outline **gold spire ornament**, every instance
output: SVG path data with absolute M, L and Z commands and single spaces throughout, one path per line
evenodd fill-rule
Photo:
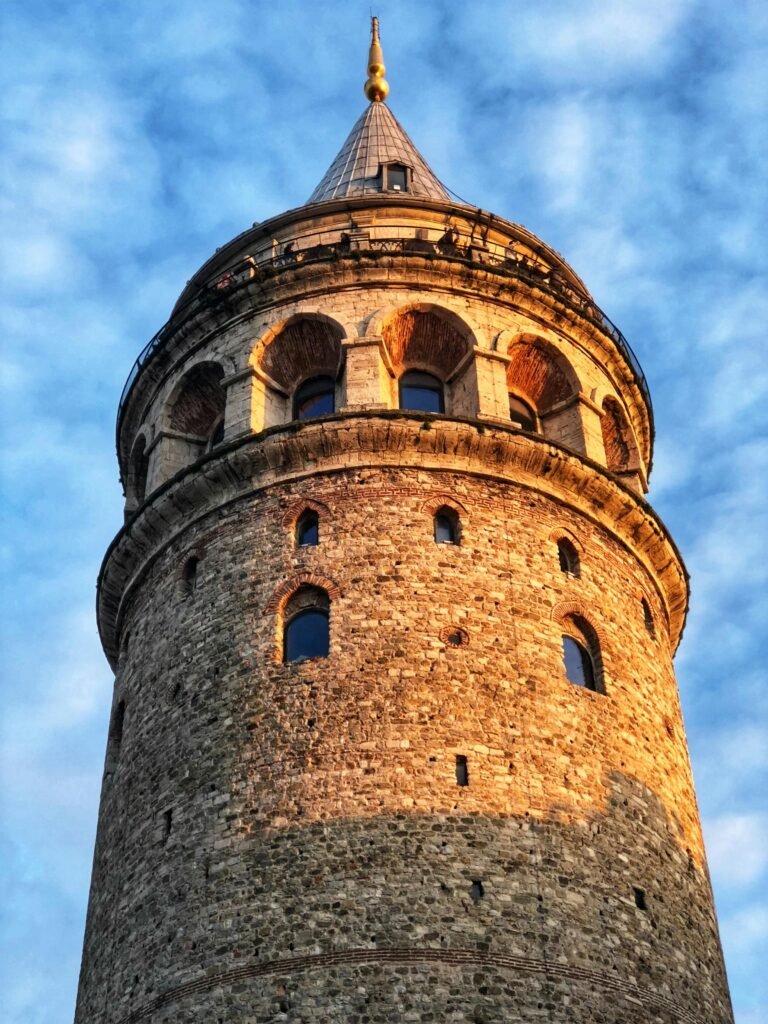
M 380 102 L 386 99 L 389 92 L 389 83 L 384 79 L 385 67 L 379 38 L 378 17 L 372 17 L 372 37 L 368 61 L 368 71 L 369 77 L 365 83 L 364 88 L 365 95 L 372 102 Z

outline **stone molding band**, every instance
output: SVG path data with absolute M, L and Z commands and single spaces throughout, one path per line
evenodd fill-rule
M 617 980 L 602 973 L 578 966 L 519 956 L 462 949 L 403 948 L 345 950 L 248 964 L 216 974 L 208 975 L 167 990 L 119 1019 L 118 1024 L 138 1024 L 149 1019 L 154 1012 L 187 996 L 208 992 L 216 988 L 244 980 L 272 975 L 292 975 L 322 968 L 345 965 L 388 964 L 434 964 L 448 966 L 489 967 L 542 975 L 550 979 L 567 978 L 588 982 L 616 996 L 620 996 L 656 1014 L 661 1007 L 675 1015 L 680 1024 L 703 1024 L 703 1020 L 669 998 L 642 988 L 632 983 Z

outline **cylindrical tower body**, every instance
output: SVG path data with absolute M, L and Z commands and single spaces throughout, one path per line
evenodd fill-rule
M 732 1020 L 672 664 L 687 605 L 686 571 L 663 525 L 641 497 L 651 456 L 652 426 L 648 391 L 625 343 L 562 260 L 518 226 L 442 200 L 387 193 L 314 203 L 242 235 L 200 271 L 139 366 L 121 406 L 117 441 L 127 492 L 127 522 L 107 553 L 99 583 L 99 627 L 116 679 L 77 1016 L 78 1024 L 433 1021 L 506 1022 L 725 1022 Z

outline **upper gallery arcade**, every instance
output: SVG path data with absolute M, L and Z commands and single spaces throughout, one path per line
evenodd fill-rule
M 624 337 L 597 306 L 581 280 L 557 253 L 521 226 L 451 198 L 384 102 L 389 89 L 375 31 L 365 91 L 371 101 L 306 204 L 252 227 L 219 250 L 189 281 L 169 320 L 141 354 L 125 388 L 118 416 L 117 441 L 128 516 L 173 476 L 222 445 L 305 420 L 348 415 L 406 415 L 486 422 L 567 450 L 600 465 L 637 492 L 645 492 L 652 458 L 653 424 L 651 403 L 643 374 Z

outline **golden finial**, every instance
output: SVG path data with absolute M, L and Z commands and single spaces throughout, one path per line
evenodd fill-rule
M 377 102 L 385 100 L 389 92 L 389 85 L 384 78 L 385 68 L 379 37 L 378 18 L 372 16 L 372 37 L 368 62 L 368 71 L 369 77 L 364 86 L 364 93 L 370 101 Z

